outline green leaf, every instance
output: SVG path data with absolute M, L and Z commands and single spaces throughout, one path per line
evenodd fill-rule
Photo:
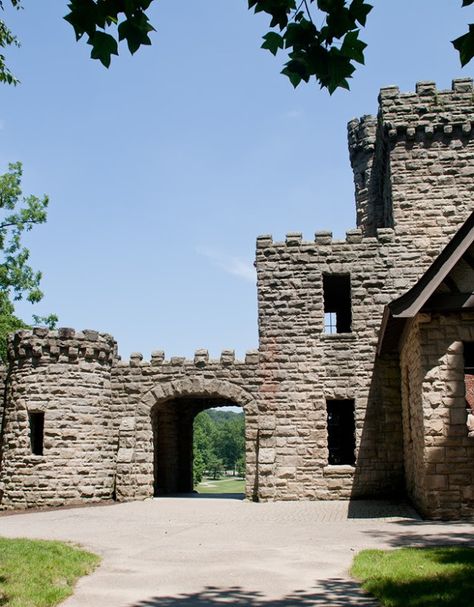
M 269 50 L 274 56 L 277 54 L 278 50 L 284 48 L 284 38 L 279 34 L 275 32 L 269 32 L 263 36 L 264 42 L 261 46 L 261 48 Z
M 465 7 L 470 5 L 474 3 L 474 0 L 463 0 L 462 5 L 462 7 Z
M 118 50 L 117 41 L 109 34 L 97 30 L 88 40 L 88 44 L 92 45 L 91 58 L 100 60 L 103 65 L 108 68 L 110 65 L 111 59 L 111 55 L 118 55 Z
M 303 18 L 299 23 L 293 23 L 289 24 L 284 35 L 286 49 L 293 47 L 298 48 L 306 48 L 312 44 L 313 44 L 316 39 L 318 33 L 316 28 L 313 23 Z
M 364 2 L 364 0 L 353 0 L 349 8 L 350 13 L 354 16 L 355 20 L 359 22 L 363 26 L 365 27 L 368 14 L 370 13 L 373 8 L 373 6 L 369 4 Z
M 343 88 L 348 89 L 349 85 L 347 79 L 351 77 L 355 69 L 350 60 L 341 53 L 339 49 L 333 47 L 327 55 L 326 64 L 326 72 L 321 71 L 318 77 L 322 86 L 327 88 L 329 93 L 332 94 L 338 88 Z
M 296 53 L 292 53 L 292 58 L 286 64 L 284 68 L 281 73 L 287 76 L 292 84 L 295 88 L 303 80 L 308 83 L 310 76 L 307 65 L 303 58 Z
M 345 37 L 342 45 L 340 50 L 342 54 L 350 59 L 358 62 L 359 63 L 364 64 L 364 50 L 367 45 L 362 41 L 358 40 L 359 31 L 353 31 L 347 33 Z
M 131 17 L 119 24 L 118 28 L 119 40 L 126 40 L 127 42 L 130 53 L 133 54 L 139 49 L 141 45 L 151 45 L 151 41 L 148 35 L 149 32 L 154 30 L 144 13 L 140 13 Z
M 464 67 L 466 65 L 470 62 L 474 55 L 474 24 L 469 24 L 469 30 L 467 33 L 452 41 L 453 46 L 459 52 L 461 65 Z
M 286 75 L 289 79 L 294 88 L 296 88 L 301 81 L 302 79 L 300 75 L 294 72 L 287 68 L 284 68 L 281 72 L 281 74 Z
M 71 0 L 68 4 L 70 12 L 63 18 L 73 26 L 77 40 L 79 40 L 85 33 L 92 36 L 96 30 L 97 24 L 97 4 L 92 0 Z
M 289 15 L 295 10 L 296 5 L 294 0 L 248 0 L 249 9 L 253 8 L 255 13 L 264 12 L 271 16 L 270 27 L 278 27 L 282 30 L 287 27 L 289 20 Z
M 320 10 L 324 12 L 330 12 L 333 7 L 333 1 L 331 0 L 317 0 L 317 5 Z

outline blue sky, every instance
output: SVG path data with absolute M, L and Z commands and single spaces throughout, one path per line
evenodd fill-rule
M 195 349 L 205 347 L 216 357 L 223 348 L 234 348 L 239 356 L 257 345 L 257 305 L 253 264 L 256 235 L 268 232 L 280 240 L 289 231 L 300 231 L 310 240 L 317 229 L 332 229 L 338 237 L 355 225 L 353 186 L 346 144 L 346 124 L 352 117 L 376 112 L 379 88 L 394 83 L 404 91 L 413 90 L 417 80 L 435 80 L 440 88 L 449 88 L 453 77 L 472 76 L 472 66 L 462 69 L 449 41 L 463 33 L 474 15 L 474 9 L 461 9 L 461 0 L 375 0 L 364 37 L 368 44 L 366 66 L 361 66 L 352 81 L 351 92 L 338 91 L 331 97 L 314 83 L 293 89 L 287 79 L 279 74 L 283 60 L 259 49 L 262 35 L 267 31 L 267 18 L 249 13 L 246 0 L 155 0 L 151 16 L 156 29 L 151 46 L 130 57 L 125 48 L 108 71 L 89 57 L 89 47 L 75 42 L 71 27 L 60 18 L 66 13 L 66 0 L 24 1 L 25 11 L 5 11 L 5 19 L 23 42 L 20 49 L 7 52 L 10 65 L 23 84 L 16 88 L 2 87 L 0 113 L 0 159 L 2 172 L 10 160 L 24 162 L 24 193 L 49 194 L 51 199 L 48 222 L 28 234 L 32 266 L 43 271 L 44 300 L 35 306 L 21 302 L 16 312 L 28 321 L 32 314 L 58 313 L 61 326 L 96 329 L 114 334 L 124 359 L 133 351 L 165 350 L 167 355 L 192 355 Z

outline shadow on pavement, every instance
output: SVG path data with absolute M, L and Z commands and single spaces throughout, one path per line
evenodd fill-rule
M 421 521 L 421 518 L 414 508 L 404 500 L 374 500 L 352 499 L 348 502 L 348 519 L 355 519 L 390 518 L 398 518 L 409 519 L 417 521 Z
M 363 593 L 357 583 L 349 580 L 335 578 L 318 583 L 318 587 L 310 591 L 297 590 L 281 599 L 268 599 L 259 592 L 246 590 L 240 587 L 221 588 L 215 587 L 207 587 L 200 592 L 170 596 L 154 597 L 135 603 L 128 607 L 216 607 L 224 605 L 247 607 L 307 607 L 311 606 L 338 607 L 376 607 L 380 604 L 374 599 Z
M 422 547 L 456 545 L 474 546 L 474 532 L 469 530 L 469 522 L 448 522 L 402 520 L 396 522 L 396 526 L 392 529 L 389 522 L 385 529 L 369 530 L 364 532 L 373 539 L 385 541 L 390 547 L 417 546 Z

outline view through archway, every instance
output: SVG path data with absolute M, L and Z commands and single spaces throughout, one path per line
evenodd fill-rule
M 194 489 L 200 494 L 244 494 L 245 488 L 245 420 L 243 408 L 233 407 L 211 408 L 201 412 L 195 417 L 193 437 L 193 469 Z
M 152 409 L 151 414 L 154 442 L 154 496 L 184 493 L 217 494 L 222 493 L 243 494 L 245 482 L 245 423 L 243 410 L 237 403 L 217 397 L 183 396 L 168 400 L 157 405 Z

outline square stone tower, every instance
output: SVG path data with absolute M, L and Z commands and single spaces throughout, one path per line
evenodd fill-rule
M 271 235 L 258 238 L 257 258 L 260 352 L 260 382 L 259 403 L 264 424 L 260 428 L 259 450 L 260 491 L 262 499 L 323 499 L 386 495 L 404 492 L 404 475 L 399 363 L 396 353 L 375 357 L 384 306 L 411 287 L 432 262 L 473 209 L 474 171 L 474 150 L 473 131 L 474 111 L 472 79 L 455 80 L 450 91 L 438 91 L 432 82 L 418 82 L 415 93 L 401 94 L 397 86 L 381 89 L 378 117 L 368 116 L 349 122 L 349 149 L 355 184 L 357 228 L 348 232 L 344 241 L 333 240 L 331 232 L 316 232 L 313 242 L 303 242 L 300 234 L 288 234 L 285 242 L 273 242 Z

